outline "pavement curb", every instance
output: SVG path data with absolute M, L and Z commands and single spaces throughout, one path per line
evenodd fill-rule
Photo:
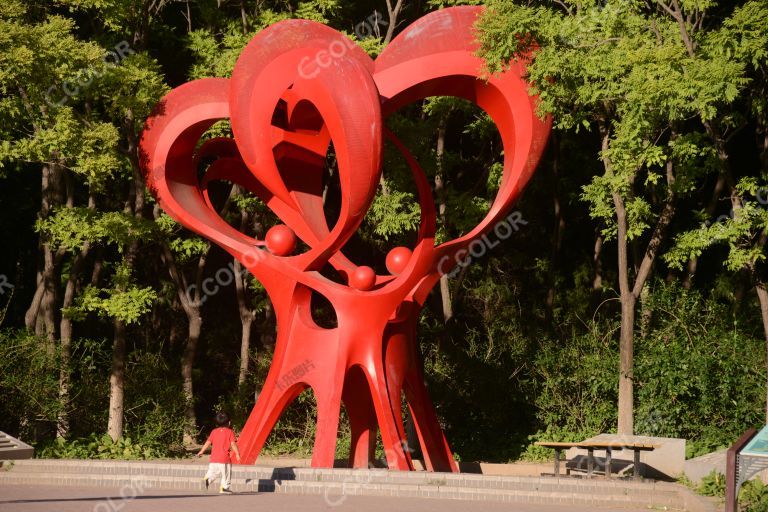
M 346 496 L 364 496 L 418 498 L 433 498 L 479 502 L 486 501 L 529 504 L 588 505 L 603 509 L 644 508 L 662 510 L 686 510 L 692 512 L 715 512 L 715 506 L 679 484 L 651 481 L 638 483 L 618 480 L 513 476 L 389 471 L 384 469 L 357 470 L 347 469 L 289 468 L 256 466 L 233 466 L 233 489 L 240 492 L 255 492 L 309 495 L 325 495 L 328 499 Z M 205 466 L 198 464 L 163 462 L 56 460 L 33 459 L 15 462 L 10 468 L 0 472 L 0 485 L 38 485 L 203 490 L 202 477 Z

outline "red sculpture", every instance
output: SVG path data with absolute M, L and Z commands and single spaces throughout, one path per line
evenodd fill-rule
M 523 78 L 525 62 L 514 63 L 501 75 L 480 79 L 483 63 L 477 56 L 473 26 L 482 8 L 456 7 L 431 13 L 405 29 L 375 61 L 348 38 L 327 26 L 304 20 L 286 20 L 261 31 L 242 52 L 230 79 L 202 79 L 177 87 L 162 100 L 148 120 L 141 142 L 142 162 L 148 186 L 166 212 L 187 228 L 218 244 L 241 261 L 264 286 L 276 310 L 278 335 L 273 363 L 261 394 L 238 440 L 243 463 L 253 464 L 281 413 L 306 388 L 314 390 L 318 411 L 312 466 L 333 467 L 341 402 L 346 406 L 352 429 L 351 465 L 367 468 L 374 458 L 377 427 L 380 431 L 389 469 L 413 470 L 413 463 L 407 446 L 401 406 L 403 393 L 410 410 L 428 471 L 458 471 L 426 389 L 417 349 L 416 326 L 422 305 L 442 272 L 449 272 L 475 241 L 502 219 L 533 173 L 548 137 L 550 122 L 536 117 L 534 101 Z M 430 96 L 455 96 L 470 100 L 488 112 L 499 128 L 506 154 L 500 190 L 485 219 L 467 235 L 435 247 L 436 215 L 432 192 L 423 171 L 402 143 L 383 126 L 383 120 L 402 106 Z M 400 151 L 411 167 L 421 206 L 421 224 L 415 248 L 396 247 L 386 257 L 386 267 L 392 275 L 376 275 L 372 268 L 355 264 L 340 251 L 362 222 L 379 184 L 384 137 Z M 270 228 L 264 241 L 256 240 L 236 230 L 219 217 L 209 198 L 208 185 L 217 179 L 237 184 L 257 195 L 285 224 Z M 322 199 L 324 165 L 331 140 L 337 157 L 342 196 L 340 216 L 332 228 L 328 226 Z M 333 304 L 339 327 L 323 329 L 312 320 L 309 300 L 318 293 Z M 234 139 L 216 138 L 200 144 L 201 137 L 217 120 L 230 119 Z M 329 263 L 349 285 L 337 283 L 319 273 Z M 297 237 L 310 249 L 294 256 Z

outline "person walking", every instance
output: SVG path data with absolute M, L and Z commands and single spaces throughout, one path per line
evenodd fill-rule
M 219 412 L 216 417 L 217 428 L 213 430 L 205 443 L 196 456 L 201 457 L 205 453 L 209 446 L 212 446 L 208 469 L 204 479 L 205 488 L 208 489 L 211 484 L 219 475 L 221 479 L 220 488 L 220 494 L 232 494 L 231 485 L 231 457 L 230 452 L 234 453 L 239 463 L 240 455 L 235 439 L 235 434 L 231 427 L 231 422 L 228 414 L 224 412 Z

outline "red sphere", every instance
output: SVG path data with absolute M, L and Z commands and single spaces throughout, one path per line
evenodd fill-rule
M 389 252 L 386 258 L 386 267 L 390 274 L 397 276 L 405 270 L 412 254 L 411 250 L 405 247 L 396 247 Z
M 351 273 L 349 280 L 351 286 L 356 289 L 363 291 L 370 290 L 375 285 L 376 279 L 375 271 L 371 267 L 365 266 L 360 266 Z
M 285 225 L 279 224 L 269 229 L 266 235 L 266 245 L 270 252 L 278 256 L 286 256 L 291 254 L 296 248 L 296 236 L 292 229 L 291 229 Z

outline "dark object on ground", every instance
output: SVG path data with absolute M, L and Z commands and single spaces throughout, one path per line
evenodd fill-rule
M 633 477 L 636 481 L 642 479 L 642 466 L 640 463 L 640 451 L 651 451 L 657 448 L 657 446 L 648 444 L 638 443 L 622 443 L 608 442 L 604 443 L 596 442 L 576 442 L 572 443 L 560 442 L 535 442 L 536 445 L 554 449 L 555 453 L 554 464 L 554 476 L 560 477 L 560 456 L 562 450 L 574 447 L 583 448 L 588 450 L 588 455 L 586 458 L 586 470 L 588 479 L 595 474 L 595 462 L 602 467 L 605 477 L 610 479 L 612 472 L 612 452 L 615 450 L 631 450 L 634 452 Z M 605 450 L 606 454 L 605 459 L 596 459 L 593 454 L 594 450 Z M 583 469 L 583 458 L 580 458 L 579 462 L 568 469 L 568 475 L 571 469 Z M 626 467 L 621 470 L 629 469 Z

